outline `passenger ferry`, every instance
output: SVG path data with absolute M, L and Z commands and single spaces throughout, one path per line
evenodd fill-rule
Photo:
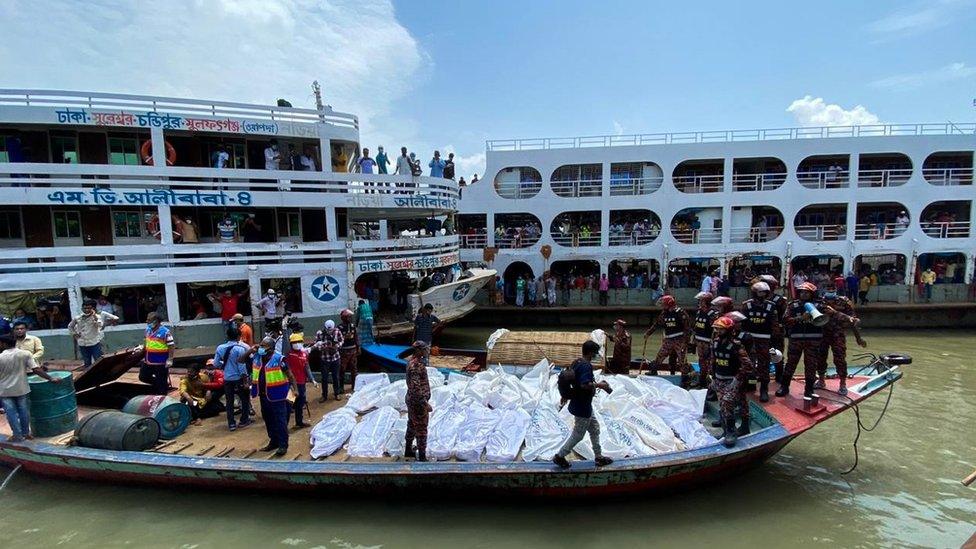
M 430 302 L 443 322 L 459 318 L 474 308 L 473 297 L 494 274 L 490 271 L 459 271 L 458 238 L 446 223 L 458 206 L 458 185 L 452 180 L 419 176 L 350 173 L 359 152 L 359 120 L 320 103 L 315 109 L 103 93 L 2 89 L 0 93 L 0 314 L 30 319 L 34 333 L 43 337 L 48 358 L 74 357 L 73 343 L 64 327 L 86 298 L 100 298 L 98 308 L 120 316 L 122 325 L 108 328 L 105 342 L 110 350 L 139 343 L 147 311 L 159 311 L 174 327 L 179 348 L 210 345 L 223 339 L 220 313 L 214 305 L 225 292 L 237 297 L 240 312 L 248 316 L 268 289 L 277 289 L 279 313 L 296 312 L 308 332 L 364 299 L 375 305 L 378 336 L 395 336 L 411 332 L 410 311 Z M 444 271 L 446 281 L 421 293 L 413 289 L 427 271 Z M 390 310 L 396 288 L 409 295 L 396 311 Z
M 549 272 L 562 282 L 556 304 L 595 305 L 597 297 L 588 278 L 585 292 L 564 290 L 577 277 L 610 275 L 609 305 L 649 305 L 664 290 L 690 303 L 704 274 L 717 270 L 731 283 L 733 296 L 744 297 L 751 274 L 774 274 L 787 284 L 794 275 L 804 276 L 824 287 L 832 286 L 836 276 L 870 277 L 869 301 L 970 301 L 976 248 L 972 224 L 976 211 L 973 171 L 976 124 L 941 123 L 741 130 L 561 138 L 488 140 L 486 175 L 480 182 L 464 188 L 458 221 L 463 262 L 486 262 L 504 276 L 507 302 L 511 303 L 516 278 L 536 279 Z M 918 276 L 931 266 L 939 278 L 930 298 L 919 292 Z

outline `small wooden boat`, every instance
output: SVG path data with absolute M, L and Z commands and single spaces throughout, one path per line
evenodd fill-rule
M 483 496 L 566 496 L 653 493 L 676 490 L 732 476 L 760 464 L 805 431 L 893 386 L 902 376 L 898 367 L 911 359 L 885 356 L 876 360 L 848 381 L 851 392 L 845 398 L 835 393 L 838 381 L 831 378 L 819 404 L 793 395 L 761 403 L 751 397 L 752 431 L 731 448 L 716 444 L 696 449 L 618 461 L 600 469 L 591 461 L 575 461 L 568 471 L 559 470 L 549 462 L 408 462 L 396 457 L 369 460 L 350 458 L 341 451 L 319 462 L 309 460 L 307 430 L 292 435 L 289 453 L 278 460 L 254 450 L 267 442 L 260 424 L 229 433 L 223 417 L 213 418 L 149 452 L 113 451 L 71 446 L 70 435 L 12 443 L 7 435 L 0 436 L 0 461 L 33 474 L 57 478 L 166 487 L 180 486 L 213 489 L 267 490 L 277 493 L 293 491 L 319 491 L 326 493 L 476 494 Z M 139 389 L 128 373 L 109 383 L 104 372 L 97 379 L 104 383 L 87 389 L 88 398 L 79 397 L 81 414 L 97 411 L 98 391 L 104 395 Z M 319 403 L 312 397 L 313 418 L 344 404 L 340 401 Z M 705 426 L 717 413 L 714 403 L 706 404 Z

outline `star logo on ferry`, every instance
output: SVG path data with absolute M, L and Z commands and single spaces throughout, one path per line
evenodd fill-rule
M 470 285 L 468 283 L 464 283 L 456 288 L 453 293 L 453 298 L 455 301 L 459 301 L 463 299 L 467 294 L 470 289 Z
M 339 282 L 334 278 L 328 275 L 322 275 L 313 280 L 310 289 L 312 296 L 319 301 L 326 302 L 332 301 L 338 297 L 340 290 Z

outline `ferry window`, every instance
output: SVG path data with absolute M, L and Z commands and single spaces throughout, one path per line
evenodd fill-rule
M 137 140 L 133 138 L 109 138 L 109 147 L 110 153 L 109 158 L 110 164 L 117 165 L 140 165 Z
M 69 163 L 78 164 L 78 149 L 76 136 L 51 136 L 51 142 L 52 158 L 54 163 Z
M 54 211 L 52 213 L 56 238 L 81 238 L 81 225 L 79 212 L 73 211 Z
M 6 142 L 6 136 L 0 135 L 0 162 L 9 162 L 9 158 L 7 153 Z
M 299 212 L 278 212 L 278 225 L 279 237 L 301 237 L 301 220 Z
M 0 211 L 0 239 L 20 239 L 22 236 L 20 215 L 18 211 Z
M 136 210 L 138 211 L 113 211 L 112 215 L 114 230 L 114 236 L 121 238 L 135 238 L 149 235 L 146 228 L 151 217 L 152 213 Z

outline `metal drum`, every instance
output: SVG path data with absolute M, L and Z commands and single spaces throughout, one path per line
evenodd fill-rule
M 52 378 L 59 379 L 61 383 L 53 383 L 35 375 L 28 376 L 30 391 L 30 423 L 32 434 L 37 437 L 51 437 L 69 432 L 75 429 L 78 423 L 78 416 L 76 398 L 71 373 L 62 371 L 54 371 L 49 374 Z
M 187 405 L 172 397 L 160 395 L 142 395 L 130 399 L 123 408 L 124 413 L 136 414 L 156 419 L 160 427 L 160 436 L 164 439 L 171 439 L 177 437 L 185 431 L 191 420 L 191 412 Z
M 160 431 L 159 424 L 155 419 L 133 414 L 124 413 L 114 410 L 101 410 L 84 417 L 80 422 L 75 432 L 79 445 L 85 447 L 109 450 L 132 451 L 142 451 L 153 447 L 159 439 Z

